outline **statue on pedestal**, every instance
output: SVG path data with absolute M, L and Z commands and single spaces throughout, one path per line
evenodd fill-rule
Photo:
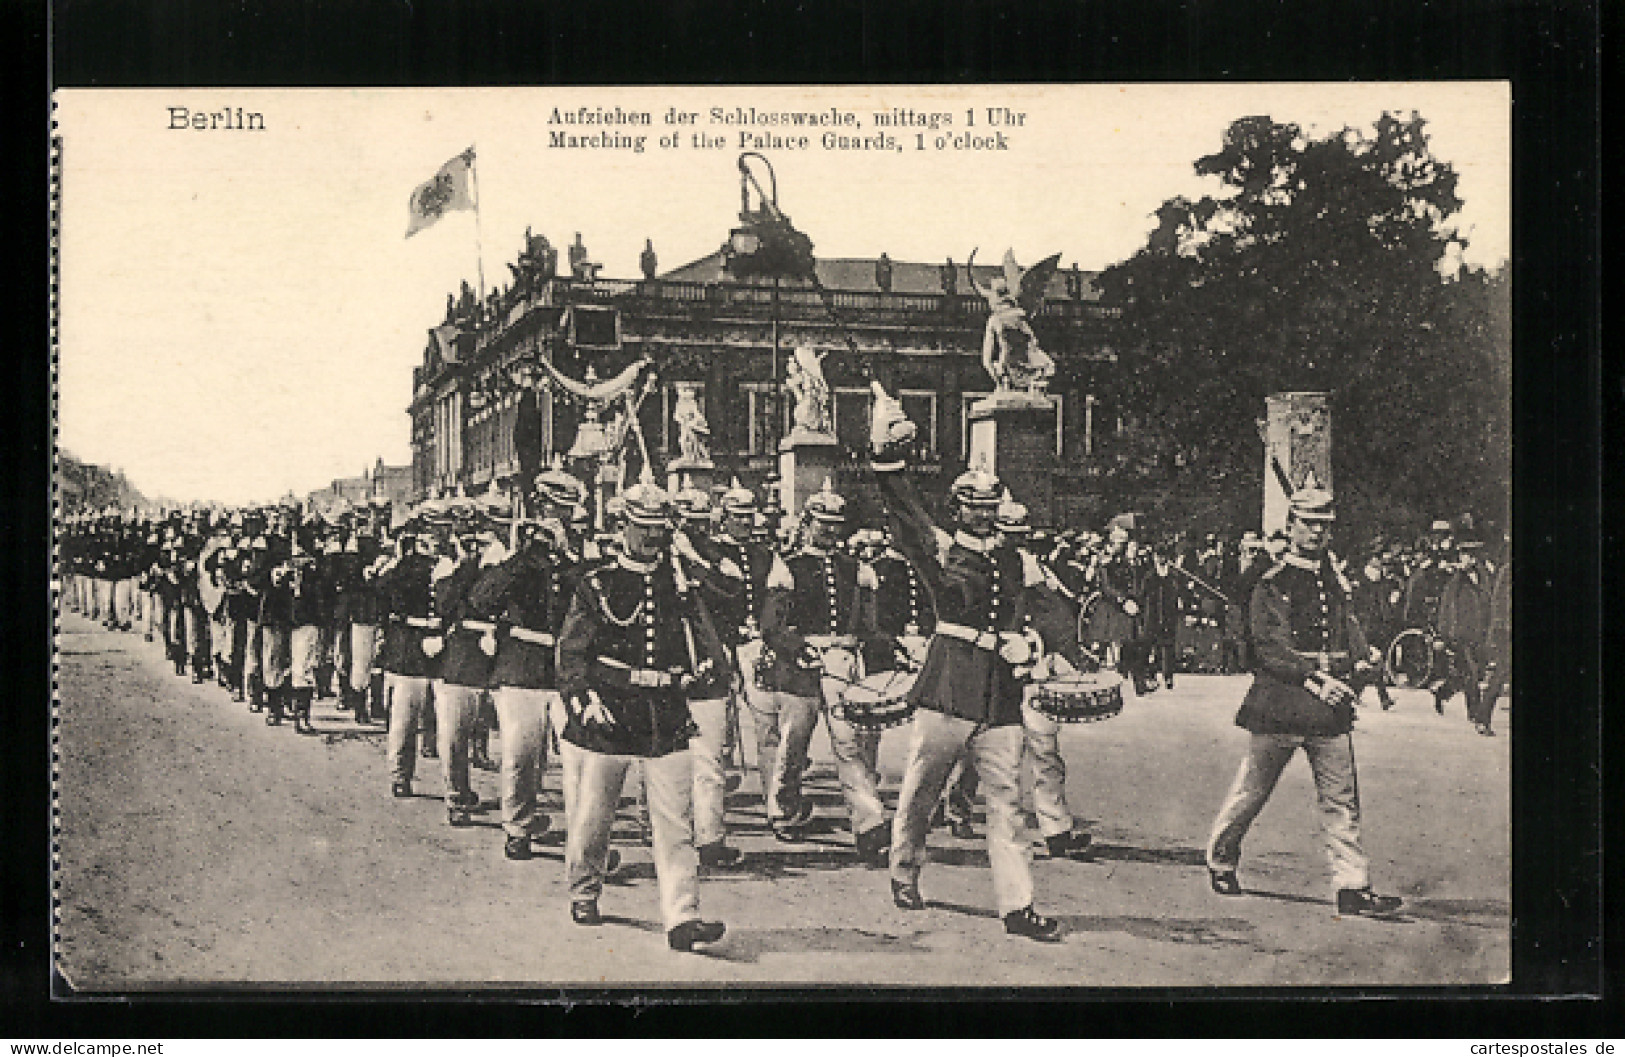
M 990 310 L 983 344 L 983 364 L 995 383 L 995 395 L 1025 391 L 1027 396 L 1040 400 L 1055 371 L 1055 363 L 1040 347 L 1028 319 L 1042 307 L 1046 287 L 1057 269 L 1060 255 L 1056 254 L 1025 270 L 1021 269 L 1008 249 L 1004 259 L 1002 276 L 995 276 L 988 287 L 982 287 L 974 276 L 974 249 L 967 264 L 971 285 L 987 300 Z
M 678 444 L 680 456 L 672 465 L 686 467 L 708 467 L 713 465 L 709 451 L 709 427 L 699 402 L 700 383 L 676 383 L 677 400 L 673 415 L 679 431 Z
M 832 435 L 832 399 L 829 387 L 822 370 L 822 361 L 828 352 L 821 353 L 808 346 L 802 346 L 795 349 L 787 364 L 786 386 L 795 402 L 792 417 L 793 430 L 792 437 L 809 435 L 826 438 Z
M 655 281 L 658 269 L 658 258 L 652 244 L 652 239 L 646 239 L 646 244 L 639 258 L 640 268 L 645 281 Z

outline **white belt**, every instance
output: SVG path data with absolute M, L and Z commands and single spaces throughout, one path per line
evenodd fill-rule
M 805 637 L 805 642 L 809 645 L 819 649 L 840 648 L 852 649 L 858 646 L 857 635 L 840 635 L 826 634 L 824 635 L 809 635 Z
M 496 623 L 487 621 L 470 619 L 465 619 L 458 622 L 457 627 L 464 630 L 469 630 L 494 633 L 496 630 Z
M 508 632 L 511 637 L 517 640 L 541 646 L 551 647 L 556 644 L 556 637 L 550 633 L 535 631 L 520 627 L 509 627 Z
M 648 688 L 664 688 L 677 685 L 681 675 L 658 670 L 635 668 L 625 662 L 610 657 L 600 656 L 597 661 L 605 666 L 626 671 L 630 685 Z
M 982 649 L 991 651 L 996 649 L 999 644 L 998 634 L 991 632 L 979 632 L 967 626 L 939 620 L 935 629 L 936 633 L 960 640 Z
M 434 617 L 424 617 L 406 616 L 399 619 L 409 626 L 427 629 L 438 629 L 442 626 L 440 618 Z

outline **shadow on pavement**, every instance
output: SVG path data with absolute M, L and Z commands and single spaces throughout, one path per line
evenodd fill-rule
M 797 955 L 816 953 L 843 955 L 890 954 L 910 955 L 931 953 L 919 943 L 922 931 L 900 936 L 851 927 L 801 927 L 769 929 L 744 929 L 727 933 L 719 945 L 695 951 L 703 956 L 727 962 L 756 963 L 763 954 L 782 953 Z
M 1491 929 L 1508 929 L 1511 922 L 1511 911 L 1508 902 L 1496 899 L 1438 899 L 1425 898 L 1406 902 L 1402 910 L 1410 917 L 1428 922 L 1452 924 Z
M 965 916 L 997 920 L 1000 916 L 990 909 L 982 907 L 974 907 L 941 900 L 926 899 L 925 904 L 927 909 L 943 910 Z
M 1121 862 L 1132 862 L 1191 867 L 1204 867 L 1206 862 L 1205 853 L 1201 849 L 1185 847 L 1161 848 L 1144 848 L 1127 845 L 1094 842 L 1089 849 L 1097 859 Z
M 798 876 L 805 871 L 839 870 L 856 870 L 859 866 L 849 846 L 814 845 L 805 850 L 784 850 L 748 851 L 737 865 L 726 869 L 706 870 L 702 873 L 708 880 L 732 877 L 769 880 Z
M 1281 893 L 1247 888 L 1243 888 L 1242 897 L 1250 897 L 1308 905 L 1328 907 L 1332 906 L 1331 900 L 1288 893 Z
M 1256 927 L 1243 918 L 1203 918 L 1189 919 L 1123 915 L 1098 916 L 1071 914 L 1057 916 L 1069 932 L 1085 933 L 1122 933 L 1138 939 L 1156 942 L 1193 945 L 1243 947 L 1261 954 L 1278 955 L 1289 953 L 1284 949 L 1264 944 L 1259 941 Z

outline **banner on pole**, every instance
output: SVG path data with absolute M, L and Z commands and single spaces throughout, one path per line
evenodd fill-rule
M 435 176 L 415 189 L 409 198 L 409 224 L 406 234 L 407 238 L 438 221 L 445 213 L 454 210 L 472 210 L 476 206 L 470 188 L 470 176 L 474 160 L 474 151 L 472 147 L 442 165 Z

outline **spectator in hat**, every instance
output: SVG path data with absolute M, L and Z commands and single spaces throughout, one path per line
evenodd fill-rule
M 1444 705 L 1459 691 L 1465 695 L 1467 715 L 1478 733 L 1485 736 L 1493 735 L 1491 724 L 1494 701 L 1485 702 L 1480 684 L 1483 674 L 1485 645 L 1490 631 L 1491 586 L 1477 559 L 1481 544 L 1474 540 L 1464 540 L 1458 549 L 1458 562 L 1441 590 L 1437 613 L 1437 633 L 1444 645 L 1443 653 L 1446 663 L 1444 678 L 1433 690 L 1436 711 L 1442 714 Z
M 1161 672 L 1161 686 L 1173 689 L 1176 633 L 1185 608 L 1185 593 L 1183 583 L 1174 577 L 1166 546 L 1152 548 L 1152 563 L 1137 584 L 1136 595 L 1140 604 L 1140 613 L 1136 623 L 1137 640 L 1135 644 L 1140 652 L 1139 668 L 1145 673 L 1145 684 L 1152 690 L 1157 689 L 1155 670 Z

